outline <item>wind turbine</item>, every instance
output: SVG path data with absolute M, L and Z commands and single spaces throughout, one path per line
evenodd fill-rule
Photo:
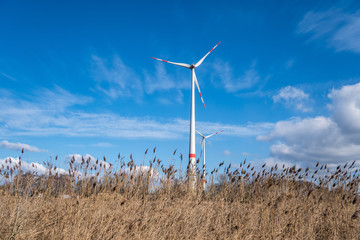
M 199 86 L 195 73 L 195 68 L 199 67 L 204 60 L 220 43 L 220 42 L 214 46 L 208 53 L 195 64 L 189 65 L 191 64 L 181 63 L 171 62 L 166 60 L 155 58 L 153 56 L 153 59 L 172 64 L 187 68 L 191 70 L 192 71 L 191 90 L 191 102 L 190 123 L 190 135 L 189 150 L 189 154 L 190 172 L 193 178 L 193 189 L 195 186 L 195 178 L 196 170 L 195 165 L 196 161 L 195 152 L 195 103 L 194 90 L 195 88 L 194 83 L 197 86 L 202 102 L 205 108 L 205 105 Z
M 203 189 L 205 192 L 206 188 L 206 177 L 205 179 L 206 175 L 205 173 L 206 169 L 205 164 L 206 163 L 205 160 L 205 141 L 206 139 L 211 137 L 212 136 L 220 133 L 224 131 L 220 131 L 206 136 L 200 133 L 199 131 L 195 130 L 202 138 L 202 146 L 203 162 Z

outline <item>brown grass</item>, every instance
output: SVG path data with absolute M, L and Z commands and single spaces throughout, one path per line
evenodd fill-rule
M 271 169 L 254 169 L 243 162 L 239 170 L 233 170 L 230 166 L 226 167 L 223 174 L 217 175 L 220 169 L 215 169 L 209 177 L 209 191 L 203 192 L 200 184 L 194 189 L 189 188 L 189 180 L 180 178 L 174 166 L 164 167 L 159 159 L 152 162 L 152 168 L 161 172 L 162 178 L 160 182 L 146 173 L 124 172 L 125 167 L 135 168 L 133 160 L 126 164 L 122 162 L 118 170 L 113 170 L 112 174 L 104 174 L 103 170 L 97 168 L 97 173 L 88 173 L 88 177 L 77 178 L 75 172 L 86 170 L 86 161 L 78 168 L 71 166 L 70 176 L 54 176 L 40 177 L 33 174 L 14 174 L 12 181 L 0 188 L 0 239 L 7 239 L 226 239 L 360 239 L 360 217 L 359 178 L 352 163 L 329 172 L 325 165 L 319 166 L 314 170 L 279 167 L 275 166 Z M 1 175 L 11 174 L 4 168 Z M 65 193 L 71 198 L 63 198 Z M 198 184 L 202 180 L 198 177 Z

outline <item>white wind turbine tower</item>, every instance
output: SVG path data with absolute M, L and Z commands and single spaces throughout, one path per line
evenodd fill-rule
M 189 65 L 191 64 L 172 62 L 156 58 L 153 58 L 153 59 L 180 66 L 190 69 L 192 71 L 191 92 L 191 103 L 190 124 L 190 133 L 189 154 L 190 172 L 193 178 L 193 187 L 195 187 L 195 172 L 196 170 L 195 165 L 196 161 L 195 152 L 195 103 L 194 90 L 195 86 L 194 85 L 195 83 L 199 91 L 200 96 L 204 106 L 205 108 L 205 104 L 203 100 L 197 79 L 195 73 L 195 68 L 199 67 L 204 60 L 220 43 L 220 42 L 214 46 L 208 53 L 195 64 Z
M 206 165 L 205 158 L 205 142 L 207 138 L 211 138 L 210 137 L 220 133 L 224 131 L 220 131 L 206 136 L 200 133 L 199 131 L 195 130 L 202 138 L 202 146 L 203 162 L 203 178 L 202 176 L 203 182 L 203 189 L 205 192 L 206 188 L 206 170 L 205 163 Z

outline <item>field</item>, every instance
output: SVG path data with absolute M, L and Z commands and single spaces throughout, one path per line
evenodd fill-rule
M 0 187 L 0 239 L 360 239 L 360 217 L 359 176 L 352 163 L 329 170 L 326 165 L 318 165 L 311 170 L 280 166 L 255 168 L 244 162 L 239 169 L 222 166 L 209 172 L 207 192 L 202 190 L 201 171 L 197 172 L 195 190 L 191 187 L 193 181 L 179 174 L 179 170 L 172 165 L 166 167 L 155 157 L 148 168 L 136 168 L 133 160 L 127 163 L 121 161 L 116 169 L 109 171 L 100 167 L 91 166 L 86 159 L 78 166 L 71 162 L 68 175 L 52 174 L 53 165 L 48 164 L 49 172 L 48 176 L 38 176 L 34 173 L 21 173 L 21 161 L 16 169 L 2 169 L 1 174 L 12 180 Z

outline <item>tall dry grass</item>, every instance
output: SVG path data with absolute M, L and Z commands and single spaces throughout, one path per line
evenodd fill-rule
M 192 190 L 191 179 L 184 177 L 174 165 L 164 166 L 161 160 L 151 157 L 149 168 L 138 168 L 132 158 L 126 164 L 119 156 L 119 161 L 111 170 L 100 167 L 89 166 L 89 161 L 85 158 L 79 166 L 74 166 L 75 160 L 70 161 L 68 175 L 51 174 L 56 166 L 48 164 L 49 175 L 39 176 L 34 173 L 21 173 L 21 161 L 15 169 L 2 168 L 0 174 L 7 177 L 8 182 L 0 187 L 0 239 L 360 239 L 360 215 L 359 176 L 352 163 L 329 170 L 326 165 L 317 164 L 314 170 L 274 165 L 270 170 L 265 165 L 257 169 L 244 161 L 237 170 L 228 166 L 220 166 L 208 175 L 208 189 L 204 192 L 202 188 L 201 171 L 197 171 L 197 186 Z

